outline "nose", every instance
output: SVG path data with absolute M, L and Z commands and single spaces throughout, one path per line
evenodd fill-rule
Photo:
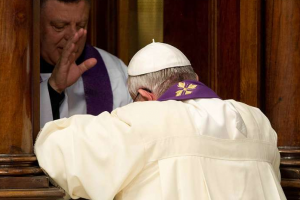
M 66 30 L 65 36 L 64 34 L 66 40 L 68 40 L 75 35 L 75 34 L 77 30 L 76 29 L 76 25 L 69 25 Z

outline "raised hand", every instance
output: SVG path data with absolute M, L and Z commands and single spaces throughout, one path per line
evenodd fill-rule
M 62 54 L 54 69 L 50 78 L 49 79 L 49 83 L 53 89 L 57 91 L 58 93 L 62 93 L 66 88 L 74 84 L 80 77 L 84 72 L 93 67 L 96 65 L 97 61 L 95 58 L 91 58 L 78 65 L 75 63 L 75 59 L 76 51 L 78 51 L 78 47 L 77 43 L 82 39 L 84 38 L 87 33 L 85 29 L 80 29 L 73 37 L 69 39 L 67 43 L 62 52 Z

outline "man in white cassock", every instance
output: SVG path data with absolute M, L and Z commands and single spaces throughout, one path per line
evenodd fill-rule
M 68 197 L 77 198 L 81 197 L 96 200 L 169 200 L 282 200 L 286 199 L 280 184 L 280 176 L 279 167 L 280 157 L 277 147 L 277 136 L 265 115 L 258 109 L 233 100 L 222 100 L 209 88 L 202 83 L 197 81 L 198 77 L 194 72 L 189 61 L 183 53 L 174 47 L 163 43 L 151 43 L 136 53 L 130 62 L 128 72 L 129 76 L 128 83 L 130 93 L 135 102 L 126 106 L 113 110 L 112 113 L 105 112 L 97 116 L 85 115 L 79 115 L 47 123 L 40 133 L 35 145 L 35 151 L 40 167 L 52 178 L 50 179 L 64 189 Z
M 91 4 L 91 0 L 41 0 L 41 42 L 40 83 L 40 124 L 42 128 L 49 121 L 78 114 L 88 114 L 97 115 L 104 111 L 110 112 L 114 109 L 132 102 L 127 87 L 127 68 L 121 60 L 114 56 L 103 50 L 92 46 L 86 43 L 87 28 Z

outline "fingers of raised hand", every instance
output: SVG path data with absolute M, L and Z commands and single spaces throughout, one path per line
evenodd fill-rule
M 71 64 L 75 62 L 76 57 L 76 53 L 72 52 L 69 57 L 69 61 Z
M 75 44 L 71 43 L 69 44 L 67 44 L 64 49 L 61 56 L 61 59 L 60 63 L 63 64 L 70 64 L 75 61 L 71 61 L 71 59 L 75 49 Z
M 68 40 L 66 45 L 62 53 L 62 57 L 61 62 L 64 62 L 66 64 L 69 60 L 70 62 L 71 56 L 72 58 L 74 57 L 73 54 L 77 53 L 78 49 L 79 48 L 77 43 L 79 42 L 81 38 L 87 34 L 87 31 L 83 29 L 81 29 L 77 32 L 76 32 L 74 36 Z M 70 63 L 74 62 L 76 60 L 72 60 Z
M 76 44 L 82 37 L 83 39 L 83 36 L 85 36 L 87 32 L 86 30 L 81 28 L 78 32 L 76 32 L 74 36 L 71 38 L 72 42 Z
M 97 61 L 95 58 L 91 58 L 85 61 L 79 65 L 78 64 L 79 71 L 80 69 L 81 74 L 88 70 L 96 65 Z

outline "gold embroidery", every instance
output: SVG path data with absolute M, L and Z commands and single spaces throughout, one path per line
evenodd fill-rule
M 184 95 L 188 95 L 192 93 L 194 91 L 190 91 L 193 90 L 198 86 L 194 84 L 189 84 L 186 88 L 186 86 L 185 82 L 179 82 L 178 85 L 179 88 L 181 88 L 180 90 L 176 91 L 176 97 L 179 96 Z

